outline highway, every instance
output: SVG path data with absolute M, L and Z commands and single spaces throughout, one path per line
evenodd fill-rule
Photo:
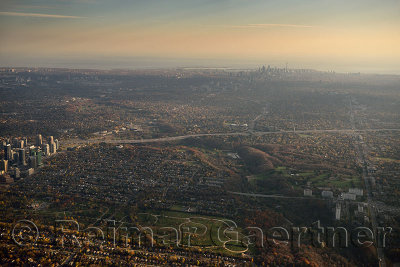
M 244 193 L 240 192 L 226 191 L 229 193 L 237 195 L 253 197 L 270 198 L 277 198 L 294 199 L 315 199 L 317 198 L 307 197 L 300 197 L 290 196 L 278 195 L 270 194 L 270 195 L 254 193 Z
M 192 138 L 203 137 L 234 136 L 259 136 L 266 135 L 294 133 L 295 134 L 304 134 L 327 133 L 331 133 L 352 134 L 366 132 L 372 132 L 395 131 L 400 131 L 400 129 L 365 129 L 361 130 L 351 129 L 335 129 L 321 130 L 315 129 L 317 130 L 284 130 L 280 131 L 260 132 L 243 132 L 221 133 L 206 133 L 185 135 L 168 137 L 164 137 L 147 139 L 104 139 L 100 138 L 84 140 L 82 139 L 75 139 L 63 140 L 63 144 L 73 144 L 77 145 L 84 144 L 106 143 L 117 144 L 130 144 L 147 143 L 164 142 L 177 141 Z

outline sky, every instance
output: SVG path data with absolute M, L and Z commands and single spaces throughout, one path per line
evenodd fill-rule
M 208 0 L 112 0 L 0 0 L 0 66 L 11 66 L 97 68 L 145 68 L 197 66 L 222 67 L 250 67 L 265 64 L 281 67 L 288 63 L 289 67 L 350 72 L 400 73 L 400 1 L 396 0 Z

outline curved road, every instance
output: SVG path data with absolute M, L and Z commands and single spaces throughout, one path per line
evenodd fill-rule
M 218 136 L 259 136 L 273 134 L 278 134 L 291 133 L 302 134 L 325 133 L 341 133 L 348 134 L 364 132 L 369 132 L 392 131 L 400 131 L 400 129 L 366 129 L 362 130 L 344 129 L 333 129 L 329 130 L 292 130 L 264 132 L 244 132 L 222 133 L 212 133 L 194 134 L 178 136 L 168 137 L 164 137 L 148 139 L 87 139 L 89 140 L 75 139 L 65 140 L 64 143 L 69 144 L 87 144 L 102 143 L 121 144 L 128 143 L 132 144 L 137 143 L 142 143 L 163 142 L 174 141 L 197 137 Z

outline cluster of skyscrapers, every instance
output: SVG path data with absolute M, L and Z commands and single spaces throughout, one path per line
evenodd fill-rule
M 19 178 L 22 169 L 27 175 L 31 175 L 37 167 L 42 166 L 42 160 L 44 156 L 49 156 L 56 153 L 59 148 L 59 141 L 56 139 L 54 140 L 53 136 L 49 136 L 47 142 L 44 142 L 41 134 L 36 136 L 35 144 L 29 144 L 27 138 L 13 138 L 12 140 L 8 139 L 2 141 L 2 145 L 4 152 L 4 158 L 0 162 L 0 175 L 6 175 L 10 172 L 14 178 Z

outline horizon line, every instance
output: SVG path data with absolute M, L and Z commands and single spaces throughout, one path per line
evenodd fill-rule
M 21 17 L 28 17 L 47 18 L 60 18 L 75 19 L 86 18 L 84 17 L 76 16 L 64 15 L 52 14 L 34 13 L 16 12 L 0 11 L 0 15 L 8 16 Z

